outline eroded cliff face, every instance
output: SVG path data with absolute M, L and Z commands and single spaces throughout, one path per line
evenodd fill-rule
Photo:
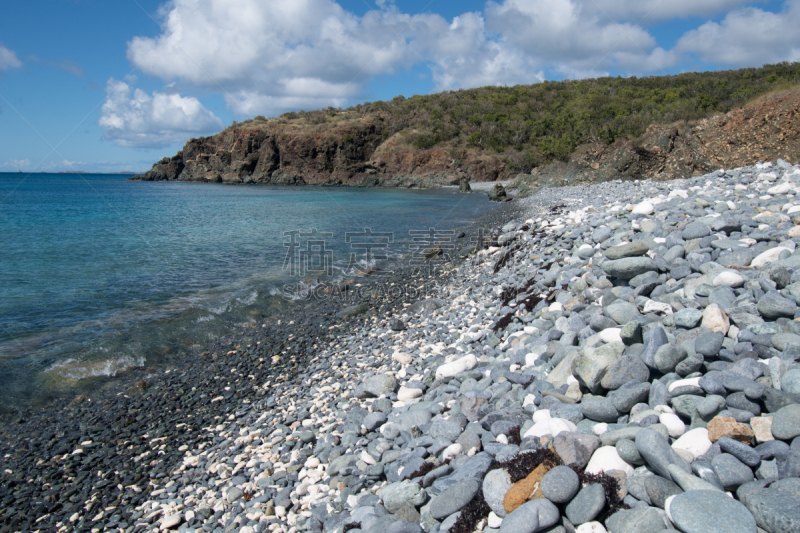
M 674 179 L 700 175 L 719 167 L 730 168 L 780 158 L 795 162 L 800 154 L 800 89 L 756 101 L 725 115 L 719 115 L 696 123 L 652 124 L 639 139 L 619 139 L 611 145 L 593 144 L 579 146 L 566 164 L 560 162 L 536 169 L 529 175 L 519 175 L 509 170 L 502 154 L 476 150 L 461 152 L 456 157 L 445 148 L 417 149 L 408 141 L 415 132 L 404 130 L 401 124 L 387 125 L 379 115 L 318 127 L 296 127 L 289 124 L 248 124 L 229 128 L 215 136 L 190 140 L 175 156 L 158 161 L 145 175 L 134 178 L 143 180 L 296 185 L 427 187 L 458 184 L 463 178 L 475 182 L 514 178 L 527 187 L 573 185 L 623 179 Z

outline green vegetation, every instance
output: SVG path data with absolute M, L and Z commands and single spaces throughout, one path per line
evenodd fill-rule
M 595 142 L 610 144 L 617 138 L 639 137 L 652 122 L 666 123 L 704 118 L 718 112 L 726 112 L 762 95 L 800 83 L 800 63 L 782 63 L 758 68 L 640 78 L 604 78 L 575 81 L 551 82 L 510 87 L 487 87 L 406 98 L 399 96 L 391 100 L 362 104 L 345 110 L 332 108 L 308 112 L 290 112 L 267 122 L 298 127 L 326 127 L 351 120 L 380 117 L 384 124 L 381 134 L 384 140 L 403 130 L 414 130 L 407 140 L 418 149 L 443 148 L 454 154 L 463 154 L 465 150 L 483 151 L 502 155 L 513 171 L 528 172 L 533 168 L 556 160 L 566 160 L 579 144 Z

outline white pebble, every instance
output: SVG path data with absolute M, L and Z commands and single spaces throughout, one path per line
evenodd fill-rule
M 659 422 L 666 427 L 670 436 L 674 438 L 680 437 L 682 435 L 686 432 L 686 427 L 683 421 L 677 415 L 669 413 L 662 413 L 659 417 Z
M 620 457 L 614 446 L 603 446 L 596 450 L 590 459 L 585 471 L 589 474 L 595 474 L 604 473 L 613 470 L 621 470 L 629 477 L 634 474 L 634 468 Z

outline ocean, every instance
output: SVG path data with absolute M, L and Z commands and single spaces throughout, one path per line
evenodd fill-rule
M 88 391 L 133 368 L 162 363 L 219 336 L 232 326 L 247 324 L 265 316 L 278 316 L 297 296 L 297 289 L 356 277 L 374 267 L 386 269 L 415 260 L 426 246 L 468 245 L 456 239 L 455 230 L 492 209 L 485 193 L 460 194 L 452 189 L 417 190 L 255 186 L 127 181 L 128 175 L 0 174 L 0 412 L 45 404 L 52 399 Z

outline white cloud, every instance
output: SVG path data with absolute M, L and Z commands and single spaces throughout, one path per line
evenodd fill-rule
M 587 8 L 596 10 L 613 20 L 620 21 L 629 21 L 649 23 L 679 18 L 686 18 L 696 16 L 713 16 L 752 2 L 752 0 L 672 0 L 668 1 L 660 0 L 592 0 L 584 3 Z
M 344 9 L 334 0 L 204 0 L 171 0 L 160 10 L 162 30 L 156 37 L 136 37 L 128 43 L 128 59 L 146 74 L 160 78 L 174 91 L 188 92 L 196 88 L 221 92 L 228 106 L 239 116 L 272 115 L 288 110 L 324 108 L 352 103 L 376 76 L 395 73 L 424 63 L 430 70 L 435 90 L 537 82 L 549 77 L 582 78 L 620 72 L 637 75 L 670 73 L 691 53 L 712 64 L 751 65 L 799 58 L 796 8 L 788 6 L 780 16 L 742 5 L 764 0 L 489 0 L 483 12 L 467 12 L 448 21 L 434 12 L 412 16 L 401 11 L 393 0 L 379 0 L 377 7 L 360 17 Z M 648 30 L 647 25 L 679 18 L 725 15 L 721 23 L 710 22 L 686 34 L 675 48 L 666 51 Z M 800 0 L 787 0 L 794 7 Z
M 176 142 L 184 142 L 190 137 L 219 130 L 224 126 L 221 120 L 205 107 L 194 97 L 184 97 L 177 94 L 169 94 L 154 92 L 152 96 L 139 89 L 134 90 L 126 83 L 112 79 L 107 84 L 107 97 L 102 109 L 99 125 L 103 128 L 106 137 L 121 146 L 139 148 L 152 148 L 164 146 Z
M 411 18 L 390 5 L 379 11 L 372 11 L 360 18 L 346 11 L 332 0 L 300 0 L 289 2 L 250 0 L 207 0 L 198 6 L 194 0 L 173 0 L 163 12 L 163 34 L 156 38 L 135 37 L 128 45 L 128 56 L 132 63 L 148 74 L 170 81 L 177 79 L 192 85 L 223 89 L 232 101 L 238 99 L 233 93 L 252 92 L 265 97 L 264 102 L 279 102 L 287 98 L 314 106 L 320 97 L 331 99 L 353 96 L 375 75 L 392 72 L 397 67 L 409 67 L 418 60 L 409 50 L 410 44 L 403 32 L 432 22 L 446 25 L 438 14 Z
M 0 166 L 9 169 L 15 171 L 15 172 L 19 170 L 30 171 L 32 167 L 30 160 L 26 159 L 13 159 L 5 162 Z
M 774 13 L 755 8 L 744 8 L 730 12 L 720 23 L 708 22 L 696 29 L 688 32 L 677 43 L 676 50 L 697 55 L 705 62 L 720 64 L 736 67 L 753 66 L 784 61 L 800 61 L 800 1 L 793 0 L 785 3 L 782 12 Z
M 5 71 L 11 68 L 19 68 L 23 65 L 16 56 L 15 52 L 5 47 L 4 45 L 0 44 L 0 71 Z

